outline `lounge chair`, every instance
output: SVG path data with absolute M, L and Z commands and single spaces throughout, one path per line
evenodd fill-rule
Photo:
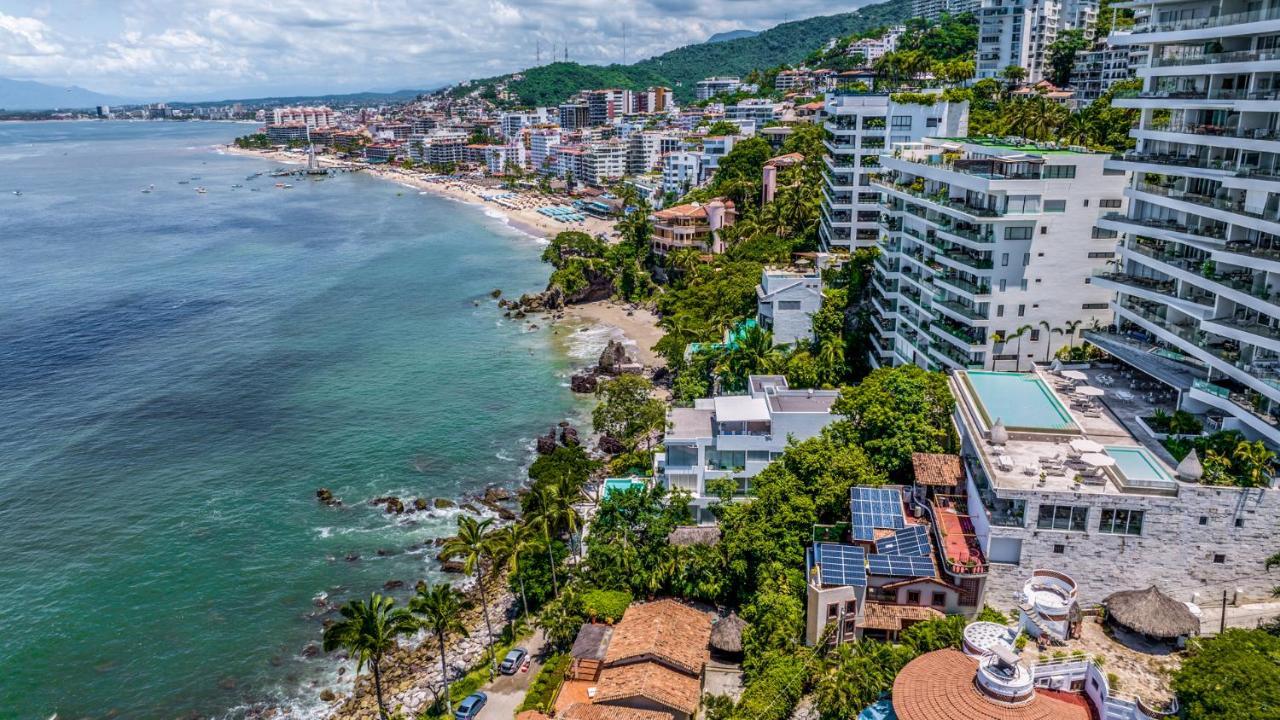
M 996 457 L 996 463 L 998 468 L 1005 471 L 1009 471 L 1013 469 L 1014 465 L 1012 458 L 1007 455 L 1003 454 Z

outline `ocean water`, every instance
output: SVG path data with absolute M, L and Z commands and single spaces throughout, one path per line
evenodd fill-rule
M 528 292 L 546 283 L 538 242 L 474 208 L 356 173 L 276 190 L 273 177 L 245 178 L 276 163 L 218 153 L 214 147 L 246 131 L 243 125 L 189 123 L 0 123 L 0 718 L 146 718 L 237 715 L 264 699 L 290 706 L 296 718 L 315 714 L 319 688 L 336 680 L 333 660 L 303 654 L 319 637 L 324 605 L 381 588 L 384 582 L 432 577 L 434 551 L 420 544 L 450 532 L 456 517 L 447 511 L 390 517 L 368 502 L 379 495 L 453 498 L 494 483 L 514 487 L 522 479 L 534 435 L 584 410 L 566 389 L 567 372 L 602 341 L 600 332 L 574 338 L 502 319 L 488 291 Z M 329 487 L 343 502 L 342 508 L 323 508 L 313 496 L 318 487 Z

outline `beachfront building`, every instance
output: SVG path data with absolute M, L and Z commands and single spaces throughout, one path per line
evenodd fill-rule
M 696 82 L 695 94 L 696 100 L 707 100 L 722 94 L 730 94 L 736 92 L 742 85 L 741 79 L 737 77 L 712 77 Z
M 867 487 L 854 486 L 850 493 L 850 523 L 814 527 L 814 543 L 806 550 L 806 644 L 854 642 L 863 638 L 894 641 L 900 632 L 916 622 L 952 615 L 976 616 L 984 602 L 986 566 L 976 549 L 962 562 L 953 561 L 947 543 L 964 545 L 967 541 L 959 520 L 968 518 L 949 507 L 951 515 L 931 514 L 944 495 L 926 496 L 899 486 Z
M 820 271 L 805 273 L 766 268 L 762 271 L 761 282 L 756 288 L 757 302 L 757 321 L 761 327 L 771 332 L 774 345 L 794 345 L 799 341 L 813 341 L 812 317 L 821 307 L 823 300 L 823 286 Z
M 824 127 L 829 133 L 824 143 L 827 153 L 824 159 L 827 168 L 823 190 L 820 236 L 824 251 L 873 247 L 879 237 L 880 193 L 870 185 L 872 176 L 880 171 L 880 155 L 893 143 L 911 141 L 934 135 L 956 136 L 966 134 L 968 129 L 968 102 L 954 103 L 940 100 L 928 105 L 893 102 L 889 93 L 876 94 L 837 90 L 826 97 Z
M 288 107 L 276 108 L 272 110 L 272 123 L 276 125 L 299 123 L 311 129 L 333 126 L 337 124 L 335 113 L 325 105 L 316 107 Z
M 616 182 L 626 174 L 628 145 L 621 141 L 602 141 L 587 144 L 584 148 L 582 156 L 582 174 L 577 176 L 585 183 L 594 187 L 605 187 Z
M 695 151 L 677 151 L 666 153 L 662 158 L 663 192 L 668 195 L 683 196 L 700 182 L 702 154 Z
M 523 169 L 526 160 L 525 155 L 525 147 L 521 144 L 517 142 L 505 145 L 488 145 L 484 147 L 484 162 L 487 172 L 491 175 L 506 175 L 514 168 Z
M 693 408 L 672 408 L 668 411 L 663 453 L 655 454 L 655 481 L 669 489 L 686 491 L 691 494 L 690 511 L 699 524 L 715 523 L 714 517 L 707 508 L 720 499 L 707 482 L 719 480 L 733 483 L 733 497 L 744 498 L 752 496 L 751 479 L 786 450 L 789 437 L 798 442 L 815 436 L 832 420 L 831 407 L 839 395 L 838 391 L 790 389 L 782 376 L 751 376 L 748 380 L 748 392 L 744 395 L 726 395 L 695 400 Z
M 1079 326 L 1111 322 L 1111 290 L 1092 283 L 1114 253 L 1113 234 L 1095 229 L 1099 216 L 1124 207 L 1124 174 L 1103 168 L 1108 155 L 1072 149 L 971 138 L 935 138 L 895 145 L 893 154 L 881 157 L 884 174 L 872 184 L 886 197 L 881 218 L 881 254 L 873 264 L 872 361 L 882 365 L 916 364 L 927 369 L 983 367 L 1007 370 L 1025 369 L 1035 361 L 1045 362 L 1060 348 L 1075 342 Z
M 553 157 L 552 148 L 560 144 L 562 138 L 561 131 L 557 128 L 536 128 L 529 131 L 529 167 L 535 172 L 548 172 L 553 164 Z
M 1133 433 L 1107 408 L 1090 401 L 1080 382 L 1039 369 L 1031 373 L 953 371 L 948 380 L 956 402 L 954 417 L 964 464 L 964 499 L 979 547 L 989 562 L 987 602 L 1003 610 L 1013 610 L 1033 571 L 1046 567 L 1074 580 L 1074 601 L 1083 607 L 1095 605 L 1114 592 L 1155 586 L 1179 602 L 1215 602 L 1227 591 L 1232 602 L 1269 597 L 1276 580 L 1264 572 L 1265 559 L 1275 552 L 1274 529 L 1280 517 L 1280 495 L 1268 489 L 1202 484 L 1198 471 L 1187 462 L 1175 470 L 1166 451 L 1146 433 Z M 1152 405 L 1117 389 L 1106 391 L 1109 406 L 1122 407 L 1125 420 L 1152 413 Z M 1071 378 L 1085 377 L 1091 390 L 1111 379 L 1105 371 L 1094 369 Z
M 737 218 L 736 209 L 732 200 L 717 198 L 704 204 L 696 202 L 666 208 L 652 214 L 653 229 L 650 242 L 652 252 L 660 258 L 680 249 L 693 249 L 702 254 L 719 254 L 724 252 L 724 244 L 720 237 L 720 229 L 733 225 Z
M 369 145 L 364 148 L 365 157 L 366 161 L 372 164 L 384 164 L 396 161 L 400 157 L 405 154 L 404 143 L 393 141 L 383 141 Z
M 1183 409 L 1208 414 L 1224 426 L 1280 447 L 1280 270 L 1280 96 L 1276 89 L 1274 40 L 1278 10 L 1258 10 L 1246 3 L 1183 2 L 1179 3 L 1133 3 L 1145 21 L 1127 35 L 1113 34 L 1110 42 L 1125 47 L 1148 46 L 1150 62 L 1135 69 L 1144 86 L 1138 95 L 1116 99 L 1115 106 L 1139 109 L 1138 147 L 1110 166 L 1133 174 L 1127 215 L 1118 211 L 1103 218 L 1101 226 L 1123 233 L 1118 267 L 1095 282 L 1114 291 L 1119 336 L 1099 336 L 1098 345 L 1180 390 Z
M 274 145 L 285 145 L 294 142 L 306 142 L 308 137 L 308 129 L 306 125 L 298 122 L 291 122 L 284 124 L 274 124 L 266 126 L 266 134 L 270 143 Z

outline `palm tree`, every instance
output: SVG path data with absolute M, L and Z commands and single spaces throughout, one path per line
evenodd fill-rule
M 494 677 L 496 669 L 496 660 L 493 655 L 494 636 L 488 610 L 486 589 L 484 584 L 485 560 L 491 558 L 491 542 L 487 534 L 494 521 L 491 517 L 480 521 L 467 515 L 458 516 L 458 534 L 446 542 L 442 550 L 445 557 L 462 557 L 464 572 L 474 575 L 481 598 L 488 638 L 488 647 L 490 659 L 490 680 Z
M 1233 457 L 1244 465 L 1251 487 L 1262 487 L 1267 484 L 1270 476 L 1270 468 L 1275 458 L 1275 454 L 1268 449 L 1262 441 L 1241 441 L 1233 452 Z
M 552 535 L 555 529 L 556 507 L 558 503 L 555 489 L 547 484 L 534 485 L 528 496 L 528 505 L 526 509 L 525 522 L 532 528 L 541 529 L 546 546 L 553 587 L 553 597 L 558 597 L 559 592 L 552 541 Z
M 532 544 L 531 528 L 525 524 L 516 522 L 507 525 L 492 531 L 491 536 L 498 555 L 505 564 L 505 569 L 512 575 L 517 577 L 519 584 L 524 616 L 527 622 L 529 614 L 524 578 L 520 571 L 521 554 L 530 548 Z
M 772 334 L 757 325 L 752 325 L 737 341 L 736 345 L 727 352 L 720 366 L 716 368 L 717 374 L 727 375 L 736 387 L 744 383 L 749 375 L 769 373 L 781 363 L 782 353 L 773 345 Z
M 1051 347 L 1051 338 L 1053 333 L 1063 334 L 1063 330 L 1060 328 L 1053 328 L 1050 323 L 1046 321 L 1040 321 L 1039 326 L 1044 330 L 1045 334 L 1046 349 L 1045 354 L 1045 363 L 1049 362 Z
M 462 600 L 460 593 L 448 584 L 443 583 L 421 588 L 408 604 L 411 612 L 421 617 L 420 625 L 434 635 L 439 645 L 442 674 L 446 703 L 445 708 L 447 714 L 452 711 L 451 692 L 446 655 L 446 637 L 452 634 L 464 637 L 470 636 L 468 630 L 461 618 Z
M 1005 333 L 998 331 L 992 334 L 991 339 L 992 344 L 991 361 L 991 370 L 995 371 L 995 350 L 996 346 L 1001 346 L 1008 341 Z
M 1017 65 L 1008 65 L 1000 73 L 1001 77 L 1007 81 L 1009 90 L 1011 89 L 1027 77 L 1027 70 Z
M 577 534 L 580 522 L 580 517 L 572 505 L 589 500 L 576 478 L 569 474 L 565 474 L 558 477 L 555 484 L 556 498 L 557 502 L 555 506 L 556 524 L 569 532 L 571 539 Z M 581 558 L 581 550 L 580 543 L 574 543 L 576 554 Z
M 393 609 L 394 599 L 373 593 L 368 602 L 353 600 L 343 605 L 339 611 L 343 618 L 325 629 L 323 635 L 323 648 L 326 653 L 342 647 L 356 660 L 356 676 L 366 664 L 372 669 L 380 716 L 385 720 L 389 715 L 383 695 L 381 680 L 381 661 L 388 652 L 395 648 L 398 636 L 410 634 L 416 630 L 416 623 L 410 613 L 403 609 Z
M 1093 130 L 1089 117 L 1081 112 L 1073 112 L 1066 117 L 1059 131 L 1060 137 L 1070 144 L 1081 145 L 1087 145 L 1093 134 Z
M 1016 331 L 1007 337 L 1006 341 L 1015 339 L 1018 341 L 1015 352 L 1016 356 L 1015 361 L 1015 372 L 1020 371 L 1021 356 L 1020 349 L 1022 337 L 1031 332 L 1034 328 L 1029 325 L 1024 325 L 1019 327 Z
M 1077 331 L 1080 326 L 1083 325 L 1084 321 L 1079 319 L 1067 321 L 1064 325 L 1064 329 L 1069 343 L 1068 348 L 1073 350 L 1074 344 L 1074 339 Z
M 835 380 L 842 374 L 844 357 L 844 341 L 842 335 L 838 334 L 834 336 L 826 338 L 824 342 L 819 343 L 814 356 L 823 374 L 825 379 Z

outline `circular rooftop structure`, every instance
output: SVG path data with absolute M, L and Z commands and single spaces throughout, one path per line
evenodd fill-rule
M 1084 707 L 1036 693 L 1032 673 L 1022 663 L 1008 663 L 996 651 L 979 660 L 957 650 L 948 648 L 919 656 L 906 665 L 895 679 L 892 690 L 893 709 L 899 720 L 1070 720 L 1090 720 L 1089 712 Z
M 1007 626 L 992 622 L 981 621 L 972 623 L 965 627 L 963 634 L 964 652 L 974 657 L 980 657 L 986 654 L 998 643 L 1011 646 L 1016 639 L 1017 631 Z

